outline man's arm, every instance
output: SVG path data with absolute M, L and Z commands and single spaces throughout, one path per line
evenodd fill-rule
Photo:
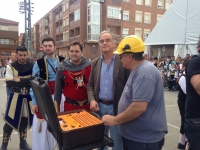
M 180 86 L 180 87 L 185 94 L 186 94 L 186 80 L 184 76 L 181 76 L 181 77 L 178 82 Z
M 190 80 L 190 81 L 192 85 L 198 94 L 200 95 L 200 74 L 195 74 L 197 75 L 193 75 Z
M 35 76 L 35 74 L 39 73 L 40 70 L 38 65 L 36 61 L 33 67 L 32 74 L 32 76 Z M 34 94 L 32 88 L 30 90 L 30 94 L 32 99 L 32 103 L 33 105 L 37 105 Z
M 137 118 L 145 112 L 147 108 L 148 104 L 148 102 L 132 102 L 129 106 L 125 111 L 121 113 L 116 116 L 104 115 L 102 119 L 102 121 L 105 125 L 112 126 L 113 126 L 125 123 L 133 120 Z
M 90 110 L 96 112 L 99 110 L 100 110 L 98 106 L 98 104 L 95 99 L 94 92 L 94 79 L 95 81 L 94 76 L 94 71 L 95 65 L 96 65 L 98 60 L 96 60 L 96 61 L 92 63 L 90 75 L 87 85 L 87 88 L 88 100 L 90 103 Z

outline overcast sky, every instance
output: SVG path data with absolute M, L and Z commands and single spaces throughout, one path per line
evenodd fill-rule
M 19 11 L 19 2 L 23 2 L 25 0 L 0 0 L 0 18 L 2 18 L 19 22 L 19 33 L 24 33 L 24 14 L 20 14 Z M 32 16 L 31 17 L 32 21 L 32 25 L 35 23 L 47 13 L 62 0 L 30 0 L 32 1 L 30 2 L 35 4 L 31 6 L 34 7 L 34 11 Z

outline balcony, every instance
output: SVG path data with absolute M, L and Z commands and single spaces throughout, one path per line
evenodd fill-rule
M 18 44 L 11 45 L 9 44 L 10 45 L 4 44 L 0 44 L 0 48 L 3 49 L 8 49 L 15 50 L 18 46 Z
M 69 9 L 71 13 L 73 11 L 80 8 L 80 1 L 78 0 L 76 2 L 71 5 L 70 5 Z
M 106 0 L 108 1 L 108 5 L 110 5 L 121 6 L 121 0 Z
M 56 34 L 58 34 L 62 32 L 63 32 L 63 27 L 59 26 L 60 27 L 56 28 Z
M 62 12 L 60 12 L 60 13 L 56 15 L 56 21 L 62 18 Z
M 70 12 L 74 10 L 74 4 L 73 4 L 71 5 L 70 6 L 70 10 L 69 8 Z
M 76 37 L 73 36 L 69 38 L 70 40 L 70 41 L 74 39 Z
M 71 28 L 75 27 L 80 26 L 80 20 L 76 20 L 78 21 L 71 21 L 70 24 L 70 28 Z
M 78 35 L 70 37 L 70 43 L 72 43 L 76 41 L 80 41 L 80 35 Z
M 121 19 L 107 18 L 107 24 L 117 26 L 121 26 Z
M 56 20 L 57 20 L 61 17 L 58 15 L 60 14 L 56 15 Z
M 117 34 L 113 34 L 113 36 L 114 36 L 117 43 L 121 41 L 121 36 Z

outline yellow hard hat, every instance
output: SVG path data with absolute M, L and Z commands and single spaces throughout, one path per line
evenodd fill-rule
M 119 54 L 119 55 L 126 52 L 132 52 L 136 53 L 140 52 L 144 52 L 145 48 L 144 42 L 142 40 L 139 36 L 135 35 L 132 35 L 125 37 L 119 44 L 115 52 L 113 53 L 115 54 Z

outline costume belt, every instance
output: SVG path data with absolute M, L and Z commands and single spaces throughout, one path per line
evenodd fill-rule
M 24 95 L 25 95 L 29 94 L 30 90 L 30 88 L 28 87 L 22 87 L 24 88 L 18 87 L 12 87 L 11 90 L 12 92 L 17 93 Z
M 66 101 L 65 99 L 66 103 L 68 103 L 75 106 L 83 106 L 88 104 L 88 100 L 87 99 L 85 100 L 74 100 L 70 98 L 67 98 L 66 96 Z

